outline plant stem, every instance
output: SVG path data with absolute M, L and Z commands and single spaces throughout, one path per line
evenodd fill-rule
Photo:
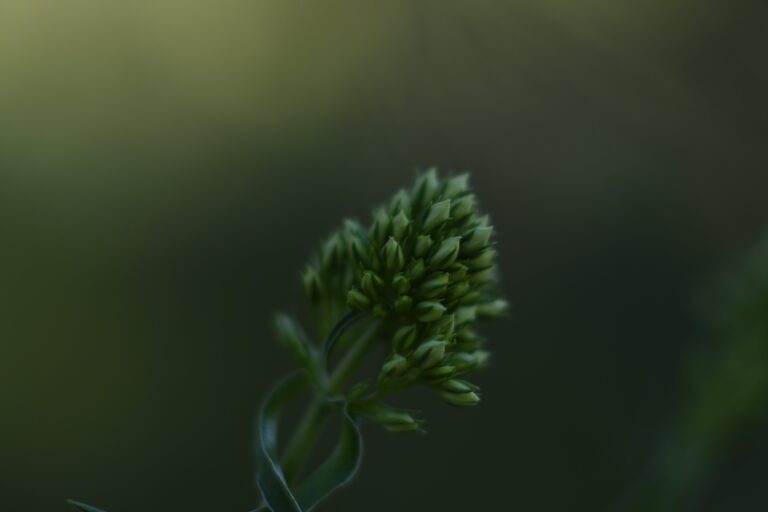
M 284 453 L 281 464 L 286 481 L 290 484 L 294 483 L 298 477 L 302 468 L 309 457 L 330 411 L 325 395 L 318 395 L 307 408 Z M 380 323 L 376 322 L 352 344 L 329 378 L 328 382 L 327 395 L 334 396 L 340 392 L 376 339 Z

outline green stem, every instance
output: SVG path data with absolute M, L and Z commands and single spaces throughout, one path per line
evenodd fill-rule
M 295 482 L 312 451 L 330 411 L 326 404 L 326 395 L 318 395 L 307 408 L 284 453 L 281 465 L 285 479 L 290 485 Z M 327 392 L 331 396 L 338 394 L 356 369 L 359 363 L 372 346 L 378 331 L 379 325 L 377 321 L 352 344 L 329 378 Z M 347 325 L 352 324 L 346 318 Z

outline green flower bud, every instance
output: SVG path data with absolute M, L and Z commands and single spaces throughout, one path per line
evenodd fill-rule
M 449 268 L 450 276 L 451 281 L 455 283 L 463 280 L 467 277 L 468 267 L 460 263 L 455 263 Z M 463 249 L 463 243 L 462 246 Z
M 472 230 L 463 240 L 460 252 L 462 256 L 465 256 L 473 254 L 488 246 L 493 232 L 493 228 L 480 226 Z
M 416 281 L 420 279 L 424 274 L 426 270 L 424 263 L 422 259 L 418 259 L 412 262 L 407 272 L 408 278 L 412 281 Z
M 475 269 L 485 269 L 490 267 L 493 265 L 496 255 L 496 251 L 491 248 L 487 248 L 470 260 L 468 262 L 469 267 Z
M 432 238 L 428 235 L 419 235 L 417 238 L 414 250 L 414 257 L 421 258 L 432 248 L 433 242 Z
M 489 352 L 481 350 L 470 352 L 458 352 L 452 353 L 449 360 L 450 364 L 456 368 L 458 372 L 466 372 L 473 371 L 486 365 L 490 356 Z
M 455 327 L 455 314 L 444 315 L 444 316 L 434 323 L 430 330 L 432 337 L 449 340 L 453 338 Z
M 377 317 L 378 318 L 386 318 L 389 312 L 385 306 L 383 304 L 379 303 L 374 306 L 372 311 L 373 315 Z
M 413 193 L 414 203 L 419 206 L 429 204 L 434 198 L 439 188 L 439 181 L 435 168 L 431 168 L 417 178 L 413 188 Z
M 418 304 L 416 308 L 416 315 L 419 320 L 423 322 L 432 322 L 439 319 L 445 312 L 446 308 L 441 303 L 434 301 L 423 301 Z
M 376 404 L 362 408 L 356 412 L 360 415 L 372 422 L 380 425 L 392 432 L 400 432 L 415 431 L 420 429 L 420 424 L 411 414 L 405 411 L 392 408 L 383 404 Z
M 470 281 L 474 284 L 481 286 L 496 282 L 498 279 L 498 273 L 497 268 L 493 266 L 474 273 L 470 276 Z
M 391 224 L 391 219 L 383 209 L 378 209 L 374 215 L 374 220 L 370 230 L 370 238 L 377 243 L 383 243 L 387 236 L 388 236 Z
M 442 365 L 424 372 L 424 379 L 432 383 L 442 382 L 451 378 L 455 375 L 456 371 L 455 367 L 450 365 Z
M 400 313 L 405 313 L 411 310 L 413 303 L 413 299 L 407 295 L 403 295 L 395 300 L 394 305 L 395 310 Z
M 451 209 L 451 214 L 454 219 L 462 219 L 474 212 L 476 207 L 476 199 L 473 194 L 469 194 L 453 201 Z
M 351 236 L 349 239 L 349 245 L 352 251 L 352 253 L 357 260 L 357 262 L 363 265 L 370 265 L 369 256 L 369 252 L 367 246 L 363 242 L 361 238 L 357 236 Z
M 440 272 L 429 275 L 419 286 L 418 291 L 421 296 L 428 298 L 438 295 L 446 289 L 449 283 L 449 274 L 444 272 Z
M 370 300 L 367 296 L 357 289 L 353 288 L 347 294 L 347 301 L 349 305 L 356 309 L 362 310 L 367 309 L 370 305 Z
M 450 237 L 443 240 L 435 253 L 430 260 L 429 263 L 433 268 L 443 268 L 452 265 L 455 261 L 459 253 L 460 245 L 460 237 Z
M 480 397 L 474 392 L 478 389 L 465 381 L 457 379 L 451 379 L 441 384 L 440 389 L 440 394 L 442 398 L 452 405 L 461 406 L 473 406 L 480 402 Z
M 296 321 L 284 314 L 277 314 L 274 319 L 274 325 L 278 340 L 296 359 L 302 363 L 307 363 L 310 358 L 310 349 L 304 333 L 300 326 Z
M 393 337 L 393 343 L 396 350 L 405 352 L 409 350 L 414 344 L 418 335 L 418 330 L 416 325 L 407 325 L 397 330 Z
M 393 354 L 383 365 L 380 374 L 380 379 L 394 379 L 404 374 L 409 369 L 409 364 L 406 358 L 398 354 Z
M 477 306 L 462 306 L 464 307 L 457 308 L 455 312 L 455 319 L 457 324 L 461 326 L 467 324 L 474 322 L 476 320 Z
M 399 294 L 404 294 L 410 290 L 410 282 L 404 275 L 400 273 L 393 278 L 392 285 L 395 291 Z
M 463 296 L 468 292 L 470 288 L 470 284 L 464 281 L 463 282 L 459 282 L 451 286 L 448 290 L 448 298 L 455 300 L 459 299 Z
M 371 298 L 377 297 L 384 284 L 382 279 L 372 271 L 365 271 L 361 278 L 360 285 L 364 293 Z
M 318 272 L 312 267 L 307 267 L 302 274 L 302 282 L 306 296 L 311 303 L 315 303 L 319 301 L 321 294 L 322 287 L 321 286 L 321 281 Z
M 338 233 L 334 233 L 323 243 L 320 257 L 322 266 L 325 270 L 334 268 L 340 264 L 343 257 L 343 244 L 340 236 Z
M 410 196 L 406 190 L 400 189 L 393 197 L 390 203 L 389 210 L 392 215 L 399 211 L 409 211 L 411 206 Z
M 390 237 L 389 239 L 382 249 L 382 254 L 387 269 L 391 272 L 395 272 L 401 269 L 405 262 L 404 255 L 402 249 L 398 243 L 394 238 Z
M 450 218 L 451 208 L 451 199 L 447 199 L 432 205 L 428 211 L 426 218 L 422 227 L 424 232 L 428 232 L 432 231 L 446 222 Z
M 446 345 L 445 341 L 433 340 L 422 343 L 414 352 L 411 357 L 413 364 L 424 369 L 428 369 L 438 365 L 445 355 L 445 349 Z
M 411 222 L 403 211 L 401 211 L 392 219 L 392 233 L 395 239 L 402 241 L 404 237 L 405 233 Z
M 475 332 L 470 326 L 465 326 L 457 332 L 456 341 L 453 347 L 456 350 L 470 352 L 479 349 L 482 345 L 483 340 Z
M 508 307 L 508 302 L 502 299 L 498 299 L 493 301 L 477 305 L 477 316 L 484 318 L 496 318 L 502 316 L 506 311 Z
M 352 402 L 361 399 L 370 388 L 370 383 L 367 381 L 362 381 L 352 386 L 347 393 L 346 397 L 347 401 Z
M 452 199 L 466 193 L 469 189 L 468 180 L 469 182 L 469 173 L 464 173 L 462 174 L 451 178 L 446 181 L 443 192 L 444 197 L 447 197 Z

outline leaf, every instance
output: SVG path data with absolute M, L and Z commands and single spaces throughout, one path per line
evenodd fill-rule
M 80 502 L 74 500 L 68 499 L 67 502 L 68 504 L 82 512 L 104 512 L 104 511 Z
M 257 512 L 302 512 L 309 511 L 339 487 L 350 481 L 358 470 L 362 454 L 362 438 L 356 422 L 348 412 L 346 402 L 340 399 L 328 401 L 342 414 L 342 427 L 336 447 L 328 459 L 293 491 L 286 482 L 277 460 L 278 446 L 277 438 L 279 417 L 282 409 L 287 402 L 307 385 L 307 378 L 305 374 L 294 374 L 280 383 L 267 398 L 262 408 L 257 427 L 259 469 L 257 475 L 257 483 L 265 503 Z

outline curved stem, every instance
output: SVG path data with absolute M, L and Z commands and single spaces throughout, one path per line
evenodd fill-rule
M 310 455 L 329 413 L 325 395 L 318 395 L 307 408 L 284 453 L 281 465 L 285 479 L 290 484 L 295 482 Z M 380 322 L 376 322 L 352 344 L 347 352 L 328 379 L 326 392 L 330 395 L 338 395 L 376 339 Z M 331 347 L 349 326 L 361 317 L 363 313 L 350 313 L 341 320 L 333 329 L 326 342 L 326 356 L 330 354 L 329 345 Z

